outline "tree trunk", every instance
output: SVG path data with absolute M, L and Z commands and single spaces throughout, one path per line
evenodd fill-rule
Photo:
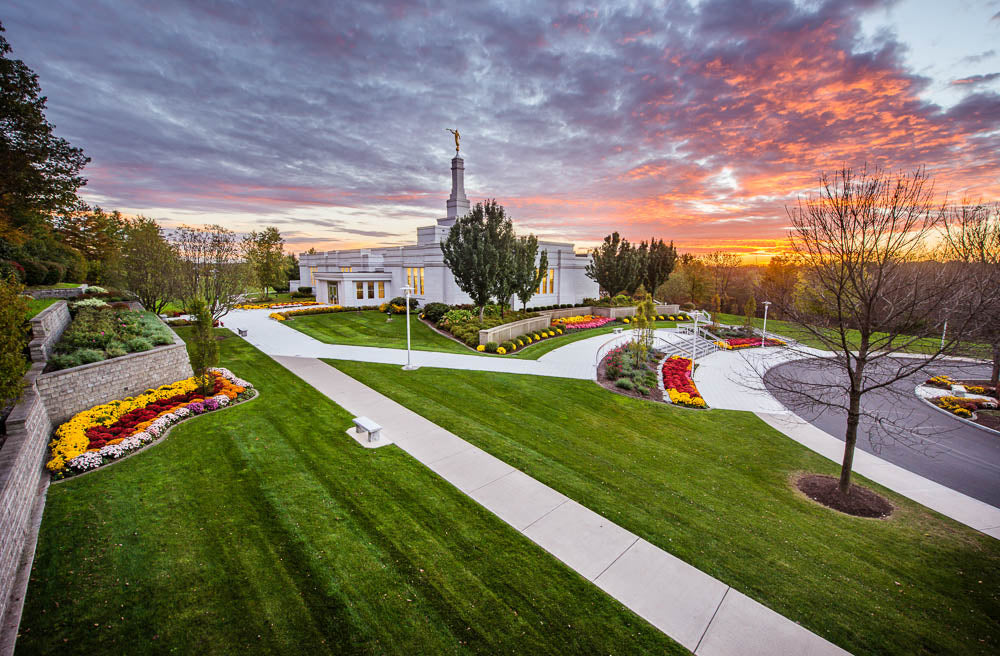
M 993 344 L 993 365 L 991 377 L 991 384 L 994 388 L 1000 385 L 1000 344 Z
M 484 319 L 485 307 L 485 303 L 480 306 L 479 320 L 481 323 Z
M 860 405 L 861 393 L 852 387 L 849 393 L 849 407 L 845 440 L 845 447 L 839 484 L 839 490 L 842 495 L 847 495 L 850 488 L 854 452 L 857 440 L 857 433 L 860 420 Z

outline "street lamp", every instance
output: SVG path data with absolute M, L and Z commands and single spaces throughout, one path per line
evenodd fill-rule
M 411 362 L 410 316 L 410 307 L 409 303 L 410 297 L 410 293 L 414 291 L 414 288 L 410 286 L 404 286 L 401 290 L 405 292 L 406 316 L 407 351 L 407 364 L 403 366 L 403 370 L 414 370 L 418 367 L 413 366 Z
M 766 338 L 766 326 L 768 309 L 771 302 L 769 301 L 764 301 L 764 307 L 765 307 L 763 324 L 762 333 L 762 338 L 761 347 L 763 348 L 765 344 Z
M 692 341 L 691 357 L 692 369 L 693 374 L 695 360 L 697 340 L 698 338 L 698 321 L 700 317 L 700 313 L 697 310 L 694 314 L 694 329 Z
M 946 337 L 947 325 L 948 321 L 946 318 L 945 320 L 942 333 L 941 342 L 941 346 L 940 350 L 943 351 L 945 347 Z

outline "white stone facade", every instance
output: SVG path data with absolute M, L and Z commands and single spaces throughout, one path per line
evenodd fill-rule
M 404 246 L 333 251 L 300 255 L 300 286 L 313 286 L 317 301 L 348 306 L 368 306 L 381 304 L 396 296 L 403 296 L 402 288 L 408 284 L 416 288 L 413 294 L 421 303 L 440 302 L 451 304 L 471 303 L 471 299 L 459 289 L 449 268 L 445 265 L 440 245 L 457 218 L 468 213 L 470 206 L 464 192 L 464 161 L 458 156 L 452 159 L 452 191 L 447 203 L 447 216 L 434 225 L 418 228 L 416 244 Z M 572 243 L 539 241 L 539 251 L 547 251 L 550 274 L 543 283 L 543 289 L 531 299 L 528 306 L 541 306 L 578 303 L 585 298 L 598 296 L 598 285 L 584 274 L 590 255 L 576 255 Z

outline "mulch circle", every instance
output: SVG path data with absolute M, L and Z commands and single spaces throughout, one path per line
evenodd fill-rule
M 886 518 L 893 512 L 894 508 L 888 500 L 875 492 L 866 488 L 852 484 L 847 495 L 841 495 L 839 488 L 839 479 L 831 476 L 807 474 L 798 478 L 796 485 L 798 489 L 811 499 L 828 507 L 853 516 L 868 518 Z

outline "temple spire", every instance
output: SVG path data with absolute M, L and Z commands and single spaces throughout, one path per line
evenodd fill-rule
M 446 203 L 447 215 L 445 219 L 438 220 L 440 225 L 449 226 L 454 225 L 456 219 L 468 213 L 470 209 L 470 204 L 465 194 L 464 187 L 464 160 L 460 157 L 456 155 L 451 161 L 452 184 L 451 193 Z

